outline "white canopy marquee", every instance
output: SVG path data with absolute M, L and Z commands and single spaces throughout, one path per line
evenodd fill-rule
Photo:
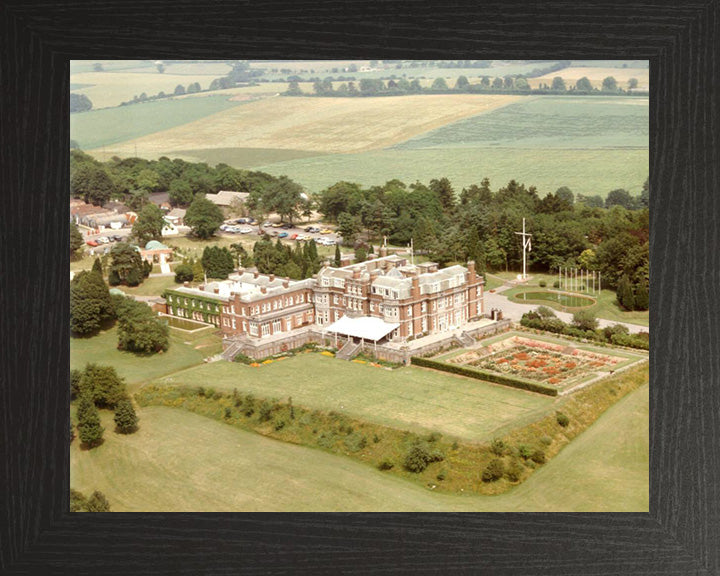
M 381 318 L 367 316 L 351 318 L 352 317 L 344 316 L 325 329 L 326 331 L 376 342 L 400 326 L 398 323 L 386 323 Z

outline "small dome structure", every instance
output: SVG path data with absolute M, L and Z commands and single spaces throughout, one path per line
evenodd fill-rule
M 126 294 L 121 290 L 117 288 L 113 287 L 114 288 L 110 288 L 109 291 L 110 295 L 115 295 L 126 296 Z
M 161 250 L 168 249 L 168 247 L 156 240 L 151 240 L 146 244 L 145 249 L 146 250 Z

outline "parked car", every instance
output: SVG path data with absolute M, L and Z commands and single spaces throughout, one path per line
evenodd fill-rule
M 96 239 L 99 244 L 107 244 L 110 242 L 108 238 L 107 237 L 103 237 L 101 236 Z
M 326 228 L 320 231 L 321 234 L 331 234 L 332 232 L 332 230 Z
M 248 219 L 244 218 L 239 218 L 234 221 L 237 224 L 244 224 L 248 222 Z
M 268 227 L 272 226 L 272 223 L 268 221 L 264 222 L 262 226 L 264 227 Z
M 314 233 L 318 233 L 320 232 L 320 228 L 316 227 L 311 227 L 309 231 L 309 232 Z
M 268 232 L 265 233 L 268 235 L 274 237 L 278 236 L 278 232 L 274 230 L 272 230 Z
M 299 236 L 299 234 L 297 233 L 293 233 L 290 237 L 291 240 L 297 240 Z
M 94 240 L 90 240 L 86 242 L 86 244 L 93 247 L 97 247 L 99 245 L 97 241 Z
M 270 225 L 274 228 L 281 228 L 282 226 L 282 224 L 280 223 L 273 223 Z
M 280 226 L 284 229 L 290 229 L 294 227 L 293 224 L 289 223 L 285 223 Z
M 251 233 L 253 232 L 253 228 L 247 226 L 239 228 L 239 232 L 242 234 L 246 234 Z
M 278 238 L 284 238 L 288 237 L 288 233 L 286 232 L 282 232 L 278 234 Z

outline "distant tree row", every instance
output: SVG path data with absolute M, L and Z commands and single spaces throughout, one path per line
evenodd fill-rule
M 289 96 L 330 96 L 339 97 L 386 96 L 416 94 L 466 93 L 481 94 L 594 94 L 613 95 L 628 94 L 618 84 L 614 77 L 606 77 L 603 81 L 601 89 L 594 88 L 587 77 L 579 78 L 573 86 L 567 87 L 564 79 L 558 76 L 553 79 L 551 85 L 542 84 L 537 88 L 531 88 L 528 82 L 529 75 L 510 75 L 499 77 L 482 76 L 477 83 L 471 84 L 466 76 L 462 75 L 457 78 L 453 87 L 449 87 L 445 79 L 441 77 L 435 78 L 430 87 L 423 87 L 419 79 L 408 80 L 404 78 L 385 80 L 374 78 L 363 78 L 356 84 L 355 82 L 341 83 L 335 88 L 332 77 L 314 81 L 312 93 L 303 92 L 297 81 L 290 81 L 284 95 Z M 628 85 L 629 89 L 637 87 L 637 79 L 633 79 Z

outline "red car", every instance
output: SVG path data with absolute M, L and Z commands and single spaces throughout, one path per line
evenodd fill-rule
M 93 240 L 89 240 L 88 242 L 87 240 L 87 245 L 94 247 L 100 246 L 99 245 L 99 243 L 97 241 Z
M 292 240 L 296 240 L 298 235 L 299 234 L 295 233 L 290 236 L 291 241 Z

